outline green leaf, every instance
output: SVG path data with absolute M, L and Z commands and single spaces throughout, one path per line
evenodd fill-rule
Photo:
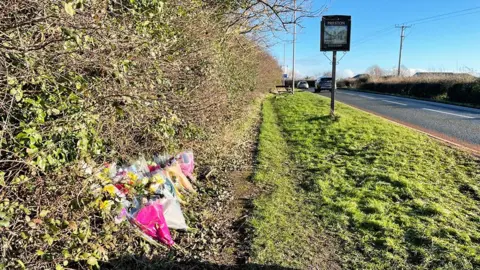
M 51 111 L 53 115 L 57 115 L 60 114 L 60 110 L 59 110 L 55 108 L 54 107 Z
M 17 101 L 17 102 L 21 100 L 23 96 L 23 92 L 21 88 L 21 85 L 20 87 L 14 88 L 13 87 L 10 91 L 10 94 L 14 96 L 16 101 Z
M 98 266 L 98 264 L 97 259 L 93 257 L 89 257 L 87 261 L 87 264 L 94 266 Z
M 38 157 L 36 161 L 37 166 L 43 171 L 45 170 L 46 166 L 46 160 L 41 157 Z
M 43 237 L 43 240 L 47 242 L 49 244 L 47 245 L 52 245 L 54 240 L 49 234 L 45 234 Z
M 34 147 L 32 148 L 27 148 L 26 151 L 29 156 L 30 156 L 38 152 L 38 148 Z
M 74 16 L 75 15 L 75 11 L 73 7 L 73 3 L 65 3 L 64 6 L 65 10 L 70 16 Z
M 47 158 L 48 164 L 52 165 L 52 166 L 56 164 L 56 160 L 50 155 L 48 155 Z
M 63 249 L 65 250 L 62 250 L 62 255 L 65 256 L 63 257 L 67 259 L 71 257 L 71 255 L 67 249 Z M 67 262 L 68 264 L 68 261 Z
M 20 175 L 20 176 L 15 177 L 11 183 L 13 185 L 17 185 L 21 183 L 23 183 L 29 180 L 29 178 L 24 175 Z
M 37 250 L 36 253 L 38 256 L 43 256 L 45 254 L 44 251 L 40 250 Z
M 39 216 L 42 218 L 43 218 L 51 211 L 47 210 L 43 210 L 41 211 Z
M 56 263 L 55 270 L 63 270 L 64 269 L 61 265 L 57 264 Z
M 18 259 L 16 260 L 19 265 L 20 265 L 21 269 L 26 269 L 25 265 L 24 264 L 21 260 Z
M 10 225 L 9 221 L 5 220 L 0 220 L 0 227 L 8 227 Z
M 17 79 L 15 77 L 7 76 L 7 84 L 9 85 L 13 85 L 18 83 Z
M 23 91 L 19 90 L 17 90 L 17 94 L 15 95 L 15 99 L 17 102 L 21 100 L 23 96 Z

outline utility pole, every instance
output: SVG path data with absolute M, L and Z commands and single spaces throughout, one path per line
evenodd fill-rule
M 400 45 L 399 59 L 398 66 L 397 76 L 400 76 L 401 70 L 401 60 L 402 56 L 403 42 L 405 37 L 404 32 L 404 31 L 406 28 L 410 28 L 412 26 L 400 25 L 402 26 L 396 25 L 396 28 L 401 28 Z
M 293 23 L 294 23 L 293 28 L 293 51 L 292 76 L 292 94 L 294 93 L 295 85 L 295 53 L 296 35 L 296 0 L 294 0 L 294 6 Z

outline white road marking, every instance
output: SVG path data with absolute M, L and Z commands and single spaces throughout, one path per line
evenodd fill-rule
M 395 104 L 405 106 L 407 106 L 407 104 L 397 102 L 386 100 L 382 100 L 382 101 Z
M 368 97 L 370 96 L 358 95 L 361 97 L 369 99 L 375 100 L 378 98 Z
M 425 110 L 441 113 L 451 115 L 457 116 L 465 118 L 473 119 L 475 117 L 468 116 L 452 113 L 447 112 L 443 111 L 435 110 L 433 109 L 423 108 L 421 109 Z

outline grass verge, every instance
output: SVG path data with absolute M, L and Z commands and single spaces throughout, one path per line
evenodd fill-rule
M 254 223 L 257 232 L 254 244 L 258 250 L 265 249 L 256 254 L 261 259 L 264 254 L 282 254 L 282 249 L 292 250 L 291 246 L 277 239 L 283 239 L 287 242 L 301 242 L 304 225 L 293 223 L 286 227 L 293 236 L 283 235 L 283 218 L 293 214 L 293 220 L 299 215 L 308 217 L 310 224 L 316 224 L 324 234 L 333 234 L 341 242 L 339 250 L 342 267 L 359 269 L 372 268 L 411 269 L 423 268 L 478 269 L 480 265 L 480 165 L 478 160 L 462 152 L 440 144 L 426 136 L 339 103 L 337 109 L 338 119 L 332 120 L 329 116 L 329 99 L 309 93 L 298 93 L 282 98 L 270 99 L 263 108 L 264 118 L 260 138 L 259 168 L 256 177 L 257 181 L 274 182 L 271 198 L 256 201 L 258 219 Z M 291 196 L 286 186 L 290 186 L 294 178 L 297 186 L 303 188 L 301 201 L 282 201 Z M 282 213 L 288 209 L 312 209 L 312 213 Z M 279 192 L 283 198 L 276 201 L 272 198 Z M 312 245 L 310 240 L 302 245 Z M 291 154 L 291 161 L 285 153 Z M 294 166 L 294 172 L 288 170 Z
M 260 187 L 268 189 L 268 193 L 259 197 L 254 201 L 255 207 L 254 217 L 251 223 L 255 232 L 252 248 L 252 259 L 254 263 L 263 264 L 305 268 L 312 265 L 324 268 L 336 264 L 331 262 L 334 257 L 328 254 L 331 244 L 326 244 L 325 238 L 319 231 L 319 227 L 313 215 L 314 206 L 305 202 L 305 192 L 298 188 L 298 181 L 294 165 L 289 156 L 287 145 L 277 123 L 277 118 L 273 108 L 273 99 L 267 99 L 262 106 L 263 122 L 260 130 L 258 150 L 258 163 L 254 180 Z

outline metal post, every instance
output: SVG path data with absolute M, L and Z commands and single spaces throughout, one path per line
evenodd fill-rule
M 331 116 L 335 116 L 335 99 L 336 81 L 336 73 L 337 55 L 337 51 L 333 51 L 332 64 L 332 77 L 331 96 Z
M 292 94 L 294 93 L 295 85 L 295 52 L 296 34 L 296 0 L 294 0 L 294 7 L 293 30 L 293 54 L 292 73 Z
M 283 84 L 284 88 L 286 84 L 285 82 L 287 78 L 283 77 L 284 76 L 283 74 L 287 74 L 286 69 L 286 45 L 284 41 L 284 51 L 283 66 L 283 70 L 282 79 Z M 288 75 L 287 76 L 288 78 Z

